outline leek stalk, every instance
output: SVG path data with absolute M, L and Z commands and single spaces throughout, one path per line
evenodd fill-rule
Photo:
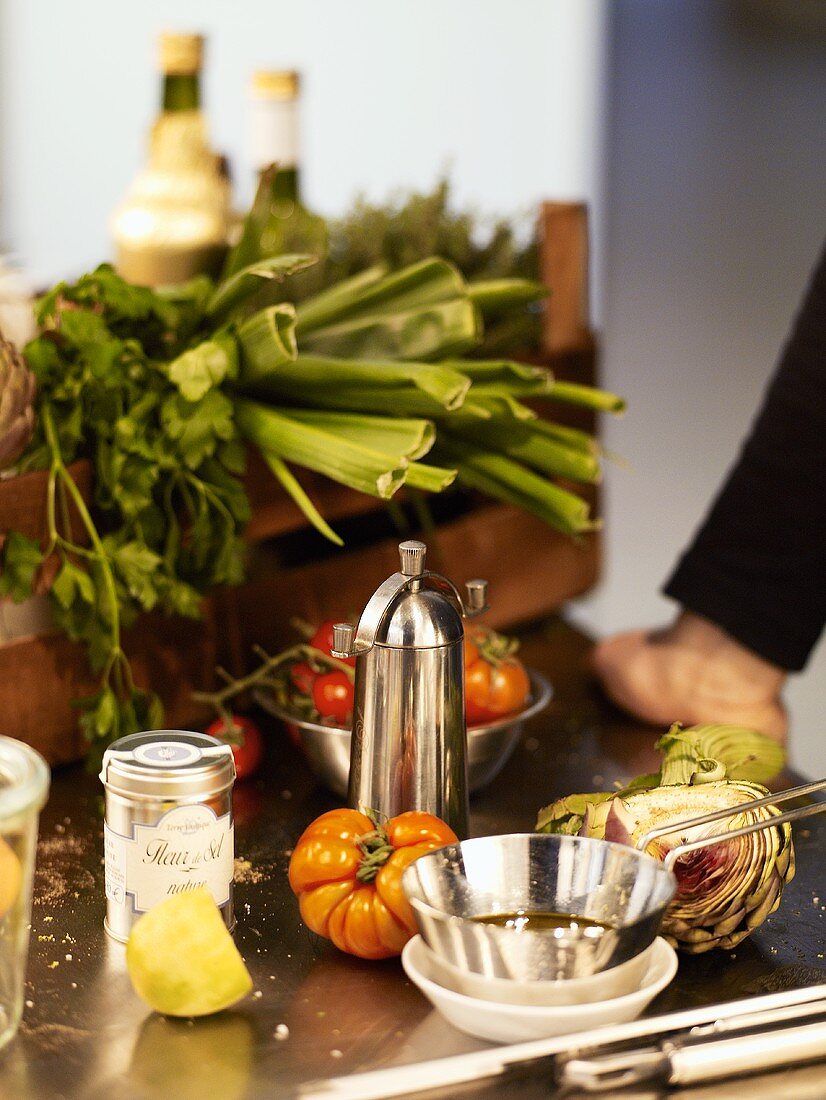
M 482 421 L 459 413 L 452 416 L 446 426 L 451 434 L 470 442 L 476 442 L 518 461 L 547 476 L 556 476 L 587 483 L 596 483 L 600 477 L 599 461 L 595 453 L 568 446 L 544 432 L 540 421 L 520 421 L 516 423 L 498 418 Z
M 440 461 L 457 467 L 459 483 L 515 505 L 535 515 L 564 533 L 576 535 L 596 529 L 600 523 L 590 520 L 588 504 L 576 495 L 550 482 L 521 464 L 503 455 L 491 453 L 441 432 L 436 449 Z
M 386 275 L 381 267 L 375 267 L 302 304 L 298 314 L 298 332 L 302 337 L 339 323 L 349 318 L 386 316 L 420 310 L 427 306 L 467 298 L 466 283 L 456 268 L 448 262 L 437 257 L 431 257 Z
M 311 425 L 292 419 L 285 410 L 277 410 L 243 398 L 236 400 L 236 422 L 244 437 L 266 455 L 270 454 L 316 471 L 332 479 L 371 496 L 388 499 L 403 483 L 408 465 L 408 459 L 388 455 Z
M 267 377 L 275 370 L 295 360 L 297 353 L 295 334 L 295 311 L 293 305 L 281 304 L 270 307 L 255 314 L 242 324 L 237 332 L 243 353 L 240 375 L 242 381 L 248 384 Z
M 244 302 L 257 293 L 261 287 L 263 281 L 270 280 L 281 281 L 287 276 L 305 269 L 315 263 L 315 257 L 307 255 L 287 254 L 263 259 L 243 268 L 218 284 L 206 303 L 205 314 L 211 321 L 218 323 L 227 318 Z
M 394 402 L 397 391 L 407 389 L 428 399 L 423 415 L 429 415 L 429 409 L 450 410 L 461 406 L 470 387 L 470 380 L 454 369 L 437 364 L 384 360 L 351 360 L 302 354 L 294 361 L 276 362 L 273 369 L 259 374 L 253 380 L 257 391 L 273 397 L 287 397 L 308 405 L 359 410 L 361 406 L 352 404 L 356 392 L 367 393 L 371 391 L 379 403 L 364 410 L 385 413 L 389 410 L 402 415 L 418 414 L 418 410 L 400 407 Z M 344 404 L 330 404 L 346 391 Z M 248 377 L 242 369 L 242 383 Z
M 468 295 L 477 307 L 484 313 L 508 310 L 540 301 L 549 295 L 549 289 L 544 284 L 524 279 L 512 278 L 471 281 L 467 286 Z

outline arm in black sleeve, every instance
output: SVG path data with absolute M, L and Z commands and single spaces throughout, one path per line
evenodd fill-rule
M 763 658 L 789 671 L 802 669 L 826 621 L 826 254 L 824 250 L 764 401 L 737 460 L 707 516 L 663 591 L 688 609 L 708 619 Z

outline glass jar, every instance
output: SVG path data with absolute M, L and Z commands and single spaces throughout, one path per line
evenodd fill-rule
M 49 769 L 44 759 L 29 746 L 5 736 L 0 736 L 0 1048 L 10 1041 L 17 1029 L 22 1013 L 25 971 L 28 951 L 33 877 L 39 813 L 47 798 L 50 780 Z

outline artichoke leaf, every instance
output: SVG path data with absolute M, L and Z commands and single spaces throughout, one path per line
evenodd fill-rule
M 702 761 L 715 761 L 725 769 L 725 775 L 713 777 L 764 784 L 776 776 L 785 764 L 786 756 L 783 746 L 755 729 L 732 725 L 702 725 L 684 729 L 676 722 L 655 746 L 664 753 L 662 785 L 708 781 L 710 769 Z

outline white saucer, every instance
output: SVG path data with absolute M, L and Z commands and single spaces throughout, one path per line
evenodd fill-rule
M 450 990 L 439 983 L 433 971 L 426 946 L 420 936 L 415 936 L 403 949 L 401 960 L 407 975 L 449 1023 L 463 1032 L 488 1041 L 509 1043 L 556 1036 L 635 1019 L 672 980 L 677 970 L 677 954 L 662 937 L 655 941 L 648 966 L 638 989 L 619 997 L 586 1004 L 546 1006 L 508 1004 L 487 1001 Z
M 599 1002 L 620 997 L 641 987 L 656 949 L 655 943 L 623 963 L 596 974 L 574 978 L 555 980 L 522 980 L 488 977 L 452 964 L 427 945 L 423 938 L 417 959 L 418 969 L 432 981 L 446 989 L 476 999 L 521 1006 L 568 1006 Z

